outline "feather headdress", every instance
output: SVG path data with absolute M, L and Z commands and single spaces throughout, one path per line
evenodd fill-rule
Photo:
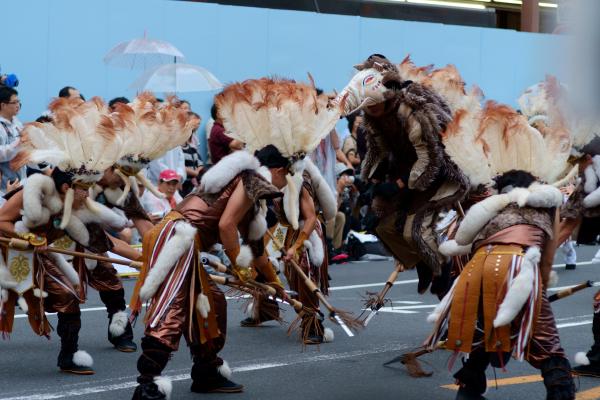
M 287 206 L 286 214 L 294 229 L 298 228 L 298 191 L 305 165 L 303 161 L 304 157 L 315 149 L 323 138 L 331 132 L 340 116 L 340 107 L 323 94 L 317 95 L 314 84 L 297 83 L 291 80 L 270 78 L 263 78 L 231 84 L 214 98 L 219 114 L 230 136 L 245 143 L 246 149 L 252 153 L 269 145 L 275 146 L 282 156 L 290 160 L 290 172 L 286 177 L 288 185 L 284 189 L 284 202 Z
M 122 205 L 131 187 L 136 188 L 138 182 L 142 184 L 157 197 L 165 197 L 145 177 L 141 172 L 151 161 L 160 157 L 170 150 L 185 143 L 189 138 L 195 125 L 192 119 L 188 117 L 187 112 L 178 108 L 171 100 L 160 104 L 152 94 L 146 92 L 141 94 L 130 104 L 117 104 L 114 112 L 109 115 L 119 133 L 120 132 L 123 139 L 121 158 L 116 162 L 117 172 L 125 182 L 125 188 L 116 205 Z
M 21 140 L 21 150 L 11 162 L 11 167 L 16 169 L 28 164 L 46 162 L 71 175 L 74 184 L 81 187 L 89 187 L 103 176 L 106 169 L 112 166 L 121 155 L 123 141 L 115 126 L 114 121 L 108 117 L 108 109 L 106 105 L 100 98 L 95 97 L 86 102 L 79 99 L 70 99 L 60 98 L 53 101 L 49 107 L 53 115 L 53 123 L 39 123 L 35 122 L 27 125 L 22 133 Z M 74 189 L 70 188 L 66 193 L 63 217 L 61 223 L 61 228 L 65 228 L 69 222 L 74 193 Z

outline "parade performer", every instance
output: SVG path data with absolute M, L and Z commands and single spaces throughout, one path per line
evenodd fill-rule
M 489 364 L 498 367 L 504 367 L 512 355 L 519 360 L 526 360 L 541 371 L 549 400 L 575 399 L 575 388 L 570 372 L 570 364 L 561 347 L 555 322 L 545 292 L 549 280 L 558 234 L 558 210 L 563 202 L 563 195 L 555 186 L 563 184 L 564 179 L 557 181 L 558 177 L 568 175 L 571 138 L 565 130 L 555 130 L 544 135 L 528 125 L 527 120 L 509 107 L 488 102 L 482 113 L 481 123 L 471 135 L 471 142 L 464 142 L 464 146 L 483 146 L 482 159 L 464 171 L 468 177 L 480 164 L 489 166 L 489 182 L 494 182 L 495 194 L 473 205 L 462 220 L 454 237 L 440 246 L 440 250 L 448 256 L 471 254 L 471 258 L 447 294 L 427 320 L 435 323 L 434 331 L 426 345 L 433 350 L 440 339 L 446 338 L 446 348 L 455 353 L 453 359 L 462 354 L 469 354 L 463 361 L 463 367 L 454 375 L 459 385 L 457 399 L 482 399 L 486 389 L 485 371 Z
M 270 181 L 284 193 L 283 197 L 273 201 L 273 208 L 280 227 L 285 233 L 281 238 L 273 239 L 267 235 L 266 242 L 276 240 L 273 244 L 277 251 L 286 253 L 280 255 L 285 265 L 284 271 L 291 290 L 298 293 L 297 298 L 304 306 L 315 312 L 299 314 L 301 336 L 305 344 L 315 344 L 333 340 L 333 331 L 324 328 L 317 295 L 309 289 L 288 261 L 298 258 L 298 264 L 325 295 L 329 290 L 327 249 L 324 232 L 324 222 L 335 216 L 337 204 L 332 190 L 308 156 L 331 131 L 339 118 L 339 108 L 333 105 L 325 94 L 318 95 L 314 85 L 301 84 L 286 80 L 264 78 L 257 80 L 251 80 L 228 86 L 215 100 L 225 126 L 235 138 L 246 144 L 246 151 L 253 152 L 262 164 L 269 169 Z M 252 308 L 254 314 L 242 322 L 242 326 L 255 326 L 269 319 L 278 319 L 278 306 L 257 297 Z M 265 266 L 260 270 L 271 275 L 264 278 L 268 281 L 274 281 L 273 268 L 264 256 L 259 264 Z
M 58 366 L 63 371 L 78 374 L 93 374 L 91 355 L 78 349 L 78 336 L 81 325 L 79 304 L 85 300 L 86 283 L 96 288 L 110 313 L 116 314 L 121 303 L 124 309 L 122 286 L 112 265 L 76 257 L 72 264 L 60 255 L 43 251 L 46 247 L 64 239 L 65 233 L 75 244 L 77 250 L 101 254 L 109 250 L 119 251 L 102 229 L 122 229 L 126 222 L 124 218 L 88 198 L 88 188 L 101 178 L 105 169 L 111 166 L 119 156 L 122 142 L 110 120 L 103 115 L 104 103 L 97 97 L 90 101 L 58 99 L 49 106 L 55 116 L 54 123 L 33 123 L 25 127 L 22 138 L 22 149 L 11 163 L 15 167 L 43 162 L 47 162 L 55 166 L 51 176 L 37 173 L 30 176 L 21 190 L 12 194 L 0 211 L 0 228 L 5 236 L 26 238 L 36 248 L 18 252 L 11 248 L 5 249 L 0 260 L 0 284 L 2 296 L 0 318 L 0 331 L 10 334 L 14 318 L 14 308 L 16 303 L 27 313 L 33 330 L 40 335 L 49 336 L 51 329 L 44 312 L 56 312 L 58 316 L 57 332 L 61 339 L 61 349 L 58 359 Z M 125 329 L 126 320 L 112 318 L 108 330 Z M 132 341 L 125 336 L 119 345 L 132 346 Z
M 451 111 L 446 102 L 433 90 L 417 82 L 402 78 L 400 69 L 383 56 L 375 54 L 356 67 L 359 71 L 338 97 L 338 101 L 345 99 L 345 115 L 364 109 L 364 127 L 367 133 L 367 151 L 362 170 L 363 179 L 384 182 L 394 187 L 396 211 L 393 216 L 381 219 L 376 229 L 377 235 L 406 269 L 416 268 L 419 275 L 419 293 L 425 291 L 429 286 L 433 277 L 441 275 L 444 258 L 439 252 L 434 226 L 438 213 L 452 207 L 465 196 L 469 188 L 469 182 L 445 151 L 442 134 L 452 119 Z
M 200 251 L 206 251 L 216 243 L 221 243 L 232 264 L 232 270 L 242 282 L 252 277 L 251 264 L 254 256 L 262 254 L 262 240 L 267 227 L 259 201 L 281 196 L 280 192 L 259 174 L 260 162 L 247 152 L 239 151 L 225 157 L 203 176 L 199 189 L 189 195 L 143 238 L 143 266 L 131 303 L 134 314 L 139 314 L 143 302 L 149 302 L 145 317 L 145 335 L 142 341 L 143 353 L 138 360 L 139 384 L 134 393 L 134 399 L 164 399 L 170 396 L 170 384 L 161 374 L 172 352 L 177 350 L 181 336 L 185 337 L 193 358 L 191 391 L 196 392 L 240 392 L 244 387 L 229 380 L 231 372 L 227 365 L 218 355 L 225 343 L 227 323 L 226 297 L 210 278 L 200 262 Z M 255 254 L 247 245 L 239 246 L 238 231 L 244 241 L 260 248 Z

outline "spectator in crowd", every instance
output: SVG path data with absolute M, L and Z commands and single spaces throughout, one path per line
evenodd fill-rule
M 115 111 L 115 105 L 118 104 L 128 104 L 130 100 L 125 97 L 117 97 L 112 99 L 111 99 L 108 104 L 109 108 L 111 111 Z
M 187 112 L 190 112 L 191 110 L 191 105 L 189 101 L 181 99 L 180 101 L 179 99 L 179 108 Z
M 329 257 L 332 262 L 337 262 L 342 261 L 348 257 L 342 250 L 344 238 L 344 233 L 346 222 L 346 216 L 342 209 L 343 201 L 345 198 L 346 187 L 352 184 L 353 170 L 342 163 L 337 162 L 335 166 L 335 171 L 337 180 L 336 187 L 338 210 L 335 217 L 326 223 L 326 232 L 332 235 L 326 235 L 329 247 Z
M 79 90 L 73 87 L 69 86 L 64 86 L 59 92 L 58 97 L 63 98 L 80 98 L 85 101 L 85 100 L 84 96 L 80 94 Z
M 211 109 L 211 117 L 215 120 L 208 140 L 208 146 L 211 157 L 212 163 L 215 164 L 222 158 L 234 151 L 242 149 L 244 144 L 239 141 L 234 139 L 227 135 L 221 120 L 218 115 L 218 111 L 216 106 L 214 103 Z
M 201 119 L 199 115 L 191 111 L 187 113 L 194 122 L 194 128 L 190 137 L 187 142 L 182 148 L 184 155 L 186 174 L 186 178 L 183 183 L 181 193 L 183 197 L 190 193 L 199 183 L 200 178 L 204 170 L 204 165 L 197 147 L 194 143 L 194 138 L 199 127 Z
M 0 88 L 0 168 L 1 178 L 0 189 L 5 191 L 9 183 L 16 184 L 25 177 L 25 169 L 22 168 L 17 171 L 13 171 L 10 167 L 10 162 L 18 152 L 18 148 L 20 141 L 20 133 L 23 128 L 23 126 L 17 117 L 21 107 L 21 103 L 18 97 L 18 93 L 15 89 L 4 86 Z
M 346 156 L 352 165 L 356 172 L 359 170 L 361 162 L 360 156 L 358 152 L 358 138 L 359 128 L 362 121 L 362 115 L 354 113 L 356 114 L 351 114 L 346 117 L 348 122 L 348 128 L 350 133 L 344 140 L 342 148 L 342 151 Z
M 181 182 L 181 177 L 175 170 L 166 169 L 161 172 L 159 176 L 158 187 L 157 187 L 160 192 L 165 194 L 166 197 L 161 199 L 157 197 L 149 191 L 144 191 L 141 200 L 143 206 L 150 216 L 154 223 L 158 222 L 182 200 L 182 199 L 177 190 Z

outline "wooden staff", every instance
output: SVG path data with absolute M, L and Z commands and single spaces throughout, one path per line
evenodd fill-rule
M 594 281 L 589 280 L 579 284 L 573 287 L 562 290 L 548 297 L 549 302 L 553 302 L 564 298 L 589 287 L 598 286 L 599 283 L 595 283 Z
M 376 315 L 378 310 L 383 307 L 385 301 L 385 297 L 394 284 L 397 278 L 399 273 L 403 270 L 403 266 L 400 263 L 392 272 L 388 278 L 385 284 L 380 293 L 375 296 L 371 296 L 367 301 L 365 305 L 366 308 L 370 308 L 370 312 L 363 322 L 363 326 L 367 326 L 371 319 Z
M 244 283 L 227 277 L 211 274 L 210 277 L 213 281 L 219 284 L 229 286 L 247 293 L 252 293 L 257 289 L 265 292 L 270 297 L 279 302 L 286 303 L 292 306 L 296 312 L 304 311 L 306 312 L 311 310 L 306 309 L 302 303 L 294 299 L 283 299 L 278 296 L 277 295 L 276 289 L 268 285 L 252 281 L 248 283 Z
M 46 253 L 58 253 L 78 257 L 82 257 L 99 261 L 128 266 L 137 269 L 141 269 L 142 263 L 138 261 L 129 261 L 101 256 L 95 254 L 73 251 L 51 247 L 47 247 L 43 250 L 37 250 Z M 8 247 L 20 250 L 27 250 L 31 247 L 30 243 L 26 240 L 15 238 L 8 238 L 0 237 L 0 243 L 5 243 Z

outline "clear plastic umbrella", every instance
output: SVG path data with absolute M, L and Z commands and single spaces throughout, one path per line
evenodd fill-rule
M 108 65 L 133 69 L 141 69 L 145 70 L 155 66 L 170 63 L 178 63 L 184 61 L 184 55 L 173 45 L 165 41 L 160 40 L 148 39 L 145 32 L 144 37 L 120 43 L 108 52 L 104 58 L 104 62 Z
M 155 68 L 146 72 L 131 85 L 129 89 L 134 89 L 138 91 L 150 91 L 166 93 L 195 92 L 215 90 L 223 87 L 223 84 L 209 71 L 204 68 L 188 64 L 167 64 Z

